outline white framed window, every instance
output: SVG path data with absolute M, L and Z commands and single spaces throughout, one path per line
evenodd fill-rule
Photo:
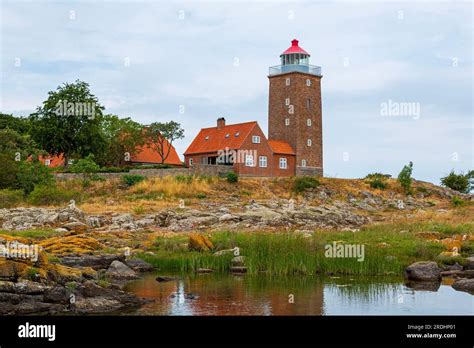
M 253 155 L 246 155 L 245 160 L 245 165 L 249 167 L 253 167 L 254 165 L 254 160 Z
M 307 87 L 311 86 L 311 81 L 312 80 L 308 79 L 306 81 L 306 86 L 309 86 Z
M 50 166 L 51 162 L 51 160 L 50 159 L 46 159 L 45 161 L 45 165 L 48 166 Z
M 312 120 L 311 119 L 307 119 L 307 126 L 310 126 L 308 127 L 312 126 Z
M 301 163 L 302 168 L 303 167 L 306 167 L 306 163 L 307 164 L 305 159 L 303 159 Z
M 192 166 L 193 164 L 193 158 L 190 158 L 189 161 L 189 165 Z
M 290 125 L 290 118 L 286 118 L 285 121 L 285 125 L 288 126 Z
M 312 146 L 312 141 L 313 140 L 309 139 L 307 141 L 307 146 Z
M 286 98 L 285 101 L 285 105 L 288 106 L 290 105 L 290 98 Z
M 267 157 L 265 156 L 259 156 L 259 167 L 266 168 L 267 166 Z
M 260 142 L 260 136 L 255 135 L 253 136 L 252 137 L 252 143 L 259 144 Z
M 290 78 L 286 78 L 285 84 L 287 85 L 285 86 L 290 86 L 291 81 Z
M 287 158 L 280 158 L 279 161 L 279 168 L 282 169 L 287 169 Z

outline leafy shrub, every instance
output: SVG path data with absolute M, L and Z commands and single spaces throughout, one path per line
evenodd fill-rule
M 84 177 L 88 177 L 92 176 L 92 174 L 96 173 L 100 170 L 100 166 L 99 165 L 95 163 L 93 154 L 89 154 L 87 157 L 80 159 L 71 166 L 70 171 L 70 172 L 75 173 L 80 173 L 84 174 Z
M 463 193 L 468 193 L 470 190 L 469 174 L 468 175 L 460 174 L 455 174 L 454 171 L 451 171 L 450 174 L 445 177 L 441 178 L 441 184 L 446 187 L 450 188 L 456 191 Z
M 297 177 L 294 179 L 293 186 L 293 191 L 297 193 L 301 193 L 305 191 L 306 189 L 315 188 L 319 186 L 320 184 L 318 180 L 314 177 L 308 176 L 304 176 L 302 177 Z
M 24 192 L 21 190 L 2 189 L 4 190 L 0 190 L 0 208 L 10 208 L 15 206 L 22 201 L 22 200 L 24 196 Z
M 37 185 L 54 185 L 54 179 L 49 168 L 38 161 L 24 161 L 19 163 L 18 170 L 16 177 L 16 181 L 13 188 L 19 189 L 23 190 L 26 195 L 32 192 Z
M 386 175 L 379 173 L 370 173 L 372 174 L 368 174 L 365 178 L 365 181 L 371 188 L 376 189 L 382 189 L 382 190 L 388 187 L 388 183 L 386 182 L 387 178 L 391 177 L 390 175 Z
M 60 188 L 50 185 L 37 185 L 34 189 L 29 196 L 29 200 L 32 204 L 37 205 L 57 205 L 66 203 L 73 199 L 75 200 L 79 200 L 80 196 L 79 192 L 75 191 L 68 190 Z
M 199 199 L 203 199 L 207 198 L 207 195 L 203 193 L 199 193 L 195 196 Z
M 237 174 L 234 172 L 229 172 L 228 174 L 227 172 L 226 178 L 228 183 L 236 183 L 238 182 L 238 178 L 239 178 Z
M 453 196 L 452 198 L 452 202 L 453 206 L 458 207 L 465 205 L 466 202 L 459 197 L 457 196 Z
M 412 193 L 412 189 L 411 184 L 412 186 L 412 180 L 411 176 L 413 168 L 413 163 L 410 161 L 408 165 L 405 165 L 401 171 L 398 176 L 398 180 L 400 184 L 404 190 L 407 195 L 411 195 Z
M 126 174 L 122 176 L 122 181 L 128 186 L 132 186 L 146 179 L 146 177 L 142 175 L 134 174 Z

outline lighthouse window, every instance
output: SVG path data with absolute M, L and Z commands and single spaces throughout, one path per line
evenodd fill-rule
M 290 86 L 290 78 L 286 78 L 286 86 Z
M 301 165 L 302 167 L 306 167 L 306 160 L 303 159 Z
M 311 119 L 307 119 L 307 126 L 312 126 L 312 120 Z
M 290 98 L 286 98 L 285 101 L 285 105 L 288 106 L 290 105 Z
M 311 80 L 309 79 L 306 80 L 306 85 L 309 86 L 311 86 Z
M 307 146 L 312 146 L 312 141 L 313 140 L 309 139 L 307 141 Z
M 309 98 L 306 100 L 306 104 L 308 105 L 306 105 L 309 110 L 311 107 L 311 100 Z
M 290 120 L 291 119 L 287 118 L 285 120 L 285 125 L 288 126 L 290 125 Z

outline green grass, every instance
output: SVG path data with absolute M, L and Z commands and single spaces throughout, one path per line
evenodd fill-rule
M 429 223 L 410 223 L 412 224 L 375 225 L 361 229 L 359 232 L 331 231 L 316 231 L 311 237 L 306 237 L 301 234 L 292 232 L 276 233 L 255 233 L 221 232 L 214 233 L 211 238 L 216 250 L 227 249 L 239 246 L 241 255 L 246 257 L 246 266 L 249 274 L 265 273 L 272 275 L 280 275 L 330 273 L 353 275 L 400 275 L 410 263 L 425 260 L 434 260 L 444 263 L 438 256 L 444 249 L 443 245 L 416 237 L 414 233 L 424 231 L 438 231 L 444 236 L 455 234 L 472 234 L 474 230 L 474 223 L 454 225 Z M 155 255 L 140 255 L 143 259 L 162 270 L 172 270 L 184 272 L 192 272 L 199 268 L 209 268 L 219 271 L 229 271 L 232 255 L 216 257 L 210 252 L 206 253 L 190 252 L 186 249 L 187 236 L 180 236 L 171 238 L 158 238 L 155 244 Z M 365 248 L 364 261 L 360 262 L 355 258 L 325 258 L 325 246 L 339 240 L 342 244 L 363 244 Z M 386 247 L 381 247 L 379 243 L 387 243 Z M 465 247 L 472 248 L 470 241 Z
M 0 230 L 0 235 L 7 235 L 17 237 L 21 237 L 33 239 L 44 239 L 52 237 L 61 235 L 61 232 L 57 232 L 52 229 L 27 229 L 29 230 L 14 231 L 4 230 Z

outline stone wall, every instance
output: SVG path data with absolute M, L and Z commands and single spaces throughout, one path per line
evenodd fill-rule
M 221 176 L 225 176 L 228 172 L 232 171 L 232 167 L 223 165 L 212 165 L 196 164 L 188 168 L 183 167 L 162 169 L 132 169 L 128 172 L 114 173 L 97 173 L 102 177 L 110 179 L 113 178 L 119 178 L 127 174 L 142 175 L 148 177 L 159 177 L 185 175 L 200 175 Z M 56 179 L 61 180 L 81 179 L 83 174 L 69 173 L 55 173 L 54 175 Z

